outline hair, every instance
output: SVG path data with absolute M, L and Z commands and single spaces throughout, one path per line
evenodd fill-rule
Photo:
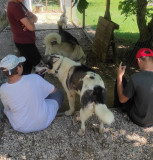
M 139 58 L 142 59 L 144 61 L 148 60 L 147 59 L 153 62 L 153 57 L 151 56 L 144 56 Z M 150 53 L 151 55 L 150 51 L 146 50 L 148 51 L 145 51 L 144 53 L 149 55 Z
M 16 67 L 11 70 L 10 71 L 11 71 L 11 75 L 9 75 L 9 71 L 3 71 L 5 68 L 1 68 L 2 71 L 4 75 L 8 77 L 10 77 L 14 75 L 18 74 L 17 69 L 17 68 L 22 66 L 22 63 L 19 63 Z
M 139 58 L 142 59 L 144 61 L 149 60 L 153 62 L 153 57 L 151 56 L 144 56 Z

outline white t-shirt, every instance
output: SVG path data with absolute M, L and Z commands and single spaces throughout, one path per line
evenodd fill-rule
M 18 131 L 24 133 L 37 131 L 42 130 L 49 126 L 54 119 L 58 110 L 59 107 L 57 101 L 49 99 L 44 99 L 51 93 L 52 93 L 55 87 L 47 81 L 38 75 L 34 74 L 30 74 L 28 75 L 24 75 L 18 82 L 11 84 L 7 83 L 3 84 L 0 88 L 0 97 L 4 106 L 4 112 L 8 118 L 13 128 Z

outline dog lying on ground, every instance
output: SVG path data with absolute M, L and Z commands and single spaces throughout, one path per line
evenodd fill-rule
M 62 38 L 61 38 L 60 34 L 56 33 L 51 33 L 47 35 L 46 34 L 44 41 L 46 47 L 45 51 L 45 55 L 57 54 L 61 55 L 65 57 L 67 57 L 75 61 L 78 61 L 84 64 L 86 63 L 86 55 L 85 55 L 81 46 L 77 44 L 72 43 L 71 44 L 69 39 L 69 42 L 62 42 Z
M 52 74 L 56 76 L 62 84 L 67 94 L 68 99 L 70 108 L 69 110 L 65 112 L 65 115 L 69 116 L 70 114 L 71 116 L 74 111 L 75 99 L 76 92 L 80 95 L 80 101 L 82 105 L 80 111 L 81 129 L 79 129 L 78 134 L 80 135 L 84 135 L 85 133 L 85 123 L 88 118 L 94 113 L 97 115 L 100 121 L 99 132 L 102 133 L 104 129 L 103 125 L 104 123 L 109 124 L 111 124 L 114 120 L 114 116 L 112 112 L 108 109 L 105 103 L 106 103 L 106 92 L 105 88 L 104 83 L 100 76 L 97 74 L 91 69 L 79 63 L 75 62 L 68 58 L 58 55 L 43 56 L 43 64 L 42 62 L 35 67 L 35 71 L 39 74 L 43 74 L 48 71 L 48 74 Z

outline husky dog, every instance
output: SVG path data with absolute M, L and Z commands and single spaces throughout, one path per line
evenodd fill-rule
M 79 129 L 78 134 L 80 135 L 84 135 L 85 133 L 85 121 L 94 113 L 97 115 L 100 121 L 99 132 L 102 133 L 104 129 L 103 125 L 104 123 L 109 124 L 111 124 L 114 120 L 114 116 L 112 112 L 107 108 L 106 103 L 106 92 L 105 88 L 104 83 L 100 76 L 97 74 L 91 69 L 66 57 L 64 57 L 60 55 L 50 55 L 42 57 L 43 63 L 42 62 L 35 67 L 35 71 L 39 74 L 43 74 L 48 71 L 48 74 L 52 74 L 56 76 L 62 84 L 67 94 L 68 99 L 70 108 L 69 110 L 65 112 L 65 115 L 69 116 L 70 115 L 74 112 L 75 98 L 76 93 L 80 95 L 80 101 L 82 105 L 80 111 L 81 129 Z
M 60 34 L 53 32 L 55 33 L 50 33 L 45 36 L 44 42 L 46 47 L 45 51 L 45 55 L 57 54 L 61 55 L 65 57 L 67 57 L 75 61 L 78 61 L 84 64 L 86 63 L 86 55 L 85 55 L 83 50 L 81 46 L 77 44 L 74 43 L 72 44 L 73 41 L 70 42 L 70 40 L 67 42 L 62 42 L 62 39 Z
M 62 42 L 66 42 L 69 43 L 73 45 L 79 45 L 79 43 L 75 37 L 70 34 L 70 33 L 63 29 L 67 28 L 68 27 L 63 27 L 67 25 L 66 16 L 66 9 L 64 4 L 63 7 L 64 12 L 61 16 L 58 22 L 57 21 L 60 37 L 61 35 Z
M 84 64 L 86 63 L 86 57 L 81 46 L 80 45 L 77 39 L 68 32 L 63 29 L 63 28 L 67 28 L 65 27 L 67 23 L 66 18 L 66 9 L 64 4 L 63 8 L 64 12 L 61 16 L 59 21 L 57 22 L 59 31 L 59 33 L 54 32 L 49 34 L 45 36 L 44 42 L 46 47 L 45 54 L 45 55 L 56 54 L 63 55 L 61 56 L 67 57 L 75 61 L 78 61 Z

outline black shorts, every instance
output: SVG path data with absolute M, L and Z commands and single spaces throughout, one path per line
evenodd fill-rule
M 32 67 L 37 65 L 40 61 L 41 60 L 41 56 L 35 44 L 25 44 L 15 43 L 15 45 L 19 51 L 21 56 L 24 56 L 26 58 L 26 62 L 24 62 L 23 69 L 23 74 L 27 74 L 31 73 Z

